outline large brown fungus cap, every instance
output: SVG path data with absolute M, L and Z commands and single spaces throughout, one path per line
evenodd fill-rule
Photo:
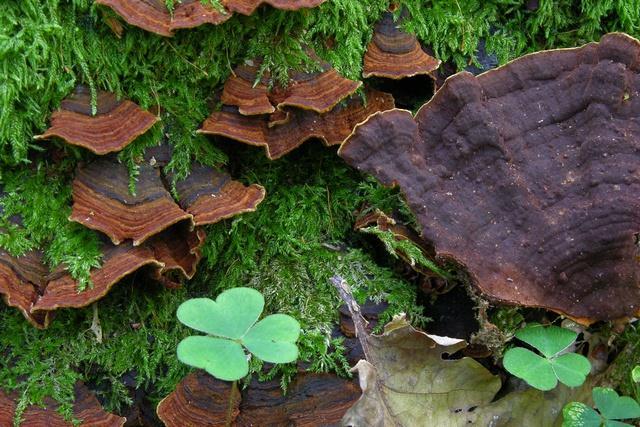
M 374 76 L 393 79 L 398 79 L 423 74 L 430 74 L 438 68 L 441 62 L 424 52 L 415 36 L 404 32 L 400 27 L 401 21 L 395 22 L 392 13 L 386 12 L 376 25 L 372 39 L 367 48 L 364 59 L 363 78 Z
M 282 425 L 297 426 L 337 425 L 344 414 L 360 396 L 360 389 L 356 383 L 331 374 L 299 373 L 284 396 L 279 381 L 258 382 L 254 380 L 242 393 L 233 396 L 231 408 L 229 404 L 232 391 L 230 383 L 218 380 L 199 370 L 188 375 L 177 385 L 175 390 L 160 402 L 157 409 L 158 416 L 167 427 L 198 426 L 214 427 L 225 425 L 229 414 L 232 426 L 278 426 Z
M 57 410 L 60 405 L 52 399 L 48 397 L 44 399 L 45 406 L 31 405 L 27 407 L 21 415 L 20 427 L 70 427 L 78 425 L 81 427 L 122 427 L 127 419 L 105 411 L 93 393 L 83 384 L 79 382 L 74 386 L 75 399 L 73 405 L 73 417 L 81 422 L 77 424 L 65 420 Z M 17 396 L 10 395 L 0 390 L 0 426 L 12 426 L 17 408 Z
M 64 139 L 67 143 L 83 147 L 97 154 L 101 155 L 121 150 L 152 127 L 160 119 L 156 116 L 143 110 L 136 104 L 128 100 L 118 101 L 114 94 L 107 92 L 99 92 L 97 96 L 97 107 L 96 116 L 92 115 L 91 106 L 91 98 L 88 88 L 79 85 L 72 95 L 62 102 L 61 109 L 53 113 L 51 119 L 51 127 L 43 134 L 35 137 L 38 139 L 48 139 L 52 137 L 58 137 Z
M 204 122 L 199 132 L 205 134 L 221 136 L 251 145 L 265 147 L 268 159 L 276 159 L 288 153 L 306 141 L 313 138 L 321 139 L 327 146 L 341 144 L 349 134 L 355 125 L 363 121 L 375 112 L 390 109 L 394 107 L 393 99 L 390 95 L 371 90 L 367 92 L 366 103 L 357 95 L 352 96 L 344 105 L 339 105 L 327 113 L 321 114 L 309 111 L 295 110 L 280 111 L 271 116 L 244 116 L 232 110 L 227 110 L 215 112 Z
M 305 8 L 312 8 L 322 4 L 325 0 L 221 0 L 225 7 L 231 11 L 246 15 L 251 15 L 261 4 L 267 4 L 277 9 L 290 10 L 297 10 Z
M 215 223 L 223 219 L 229 218 L 240 213 L 255 211 L 258 205 L 265 198 L 265 190 L 261 185 L 253 184 L 248 187 L 237 181 L 232 180 L 228 174 L 217 171 L 209 167 L 198 165 L 194 165 L 189 176 L 185 179 L 177 182 L 176 187 L 181 207 L 193 216 L 194 225 L 203 225 Z
M 225 11 L 218 10 L 214 7 L 203 5 L 200 0 L 183 0 L 176 4 L 172 15 L 168 10 L 164 0 L 96 0 L 96 3 L 110 7 L 128 23 L 154 33 L 169 37 L 173 35 L 173 30 L 196 27 L 208 23 L 216 25 L 224 22 L 233 15 Z
M 477 77 L 463 72 L 449 78 L 433 99 L 422 107 L 414 119 L 408 111 L 396 110 L 376 114 L 356 129 L 339 151 L 347 162 L 378 177 L 385 185 L 399 184 L 422 227 L 422 236 L 433 243 L 439 256 L 454 259 L 466 267 L 473 281 L 486 296 L 510 303 L 547 308 L 585 322 L 624 318 L 640 314 L 640 267 L 637 240 L 640 224 L 640 42 L 626 35 L 614 33 L 580 48 L 533 53 Z
M 127 239 L 132 239 L 134 245 L 138 245 L 151 236 L 182 220 L 191 220 L 192 215 L 185 212 L 177 205 L 162 183 L 159 170 L 145 164 L 141 165 L 135 187 L 137 195 L 131 195 L 129 188 L 129 172 L 125 166 L 110 159 L 99 159 L 78 170 L 73 185 L 73 209 L 70 219 L 80 223 L 89 228 L 104 232 L 116 245 Z

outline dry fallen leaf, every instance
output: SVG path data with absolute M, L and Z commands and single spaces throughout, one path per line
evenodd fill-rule
M 367 359 L 359 361 L 353 370 L 358 372 L 362 395 L 343 417 L 341 425 L 350 427 L 405 426 L 437 426 L 441 427 L 474 425 L 485 426 L 534 426 L 547 427 L 561 424 L 563 406 L 569 401 L 588 401 L 590 389 L 595 380 L 590 376 L 582 387 L 571 389 L 562 385 L 547 393 L 533 389 L 511 392 L 497 401 L 493 401 L 501 387 L 501 380 L 474 359 L 466 357 L 455 359 L 446 358 L 468 346 L 464 340 L 427 334 L 412 327 L 403 315 L 399 315 L 386 325 L 381 335 L 367 335 L 362 328 L 362 323 L 354 320 L 358 336 L 362 343 Z M 334 282 L 349 307 L 354 304 L 347 283 L 336 277 Z M 359 312 L 356 305 L 352 314 Z

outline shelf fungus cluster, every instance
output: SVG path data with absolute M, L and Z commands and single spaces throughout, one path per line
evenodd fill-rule
M 123 427 L 127 419 L 107 412 L 103 409 L 95 395 L 83 384 L 79 382 L 74 387 L 75 397 L 73 407 L 73 418 L 80 421 L 79 426 Z M 20 425 L 26 426 L 72 427 L 78 424 L 65 420 L 57 410 L 61 405 L 47 396 L 43 402 L 45 406 L 28 405 L 20 415 Z M 0 426 L 12 426 L 18 409 L 19 396 L 12 394 L 8 394 L 0 389 Z
M 167 7 L 164 0 L 96 0 L 96 3 L 110 8 L 123 18 L 129 24 L 163 36 L 171 37 L 175 30 L 193 28 L 205 24 L 219 25 L 225 22 L 235 13 L 250 15 L 262 4 L 267 4 L 277 9 L 292 10 L 315 7 L 326 0 L 221 0 L 221 4 L 217 7 L 210 4 L 205 4 L 200 0 L 183 0 L 176 2 L 174 10 L 170 11 Z
M 92 287 L 80 292 L 75 281 L 62 265 L 51 271 L 43 264 L 41 252 L 33 251 L 16 258 L 0 250 L 0 291 L 8 305 L 18 307 L 31 323 L 40 328 L 48 327 L 53 311 L 60 308 L 84 307 L 103 297 L 121 279 L 142 269 L 153 279 L 170 287 L 179 285 L 180 280 L 193 278 L 201 256 L 200 250 L 205 238 L 204 226 L 241 213 L 255 210 L 265 195 L 264 188 L 258 185 L 245 186 L 225 173 L 195 163 L 188 178 L 176 181 L 178 203 L 167 189 L 161 168 L 165 162 L 146 162 L 140 165 L 134 195 L 129 191 L 130 178 L 128 169 L 112 156 L 104 156 L 78 167 L 72 186 L 73 207 L 69 219 L 99 232 L 102 240 L 102 265 L 90 272 Z M 70 127 L 77 134 L 91 135 L 94 141 L 98 143 L 111 135 L 111 128 L 94 127 L 92 122 L 75 121 L 70 117 L 57 124 L 59 133 L 67 135 Z M 139 121 L 122 119 L 112 127 L 122 139 L 136 138 L 130 134 L 138 132 Z M 63 103 L 63 108 L 73 104 L 74 112 L 90 107 L 78 104 L 79 97 L 73 97 L 71 102 Z M 103 94 L 101 100 L 108 99 L 111 104 L 117 103 L 111 95 Z M 99 101 L 97 118 L 105 107 Z
M 598 320 L 622 319 L 640 315 L 640 272 L 638 237 L 640 226 L 640 42 L 626 35 L 615 32 L 580 48 L 538 52 L 476 77 L 466 72 L 453 75 L 415 115 L 398 109 L 376 114 L 357 127 L 338 152 L 350 164 L 377 177 L 385 185 L 399 185 L 422 228 L 422 237 L 433 244 L 439 258 L 454 260 L 466 268 L 473 283 L 486 297 L 505 302 L 554 310 L 586 324 Z
M 343 379 L 331 374 L 299 373 L 288 389 L 287 394 L 283 396 L 279 381 L 259 382 L 255 380 L 240 394 L 237 389 L 232 389 L 231 384 L 215 379 L 203 371 L 197 371 L 190 374 L 179 383 L 174 391 L 159 403 L 157 413 L 162 422 L 168 427 L 176 427 L 188 425 L 209 427 L 231 425 L 238 426 L 261 425 L 293 425 L 300 426 L 337 425 L 344 414 L 360 396 L 360 389 L 354 381 Z M 238 393 L 231 397 L 232 392 Z
M 365 98 L 355 93 L 362 83 L 343 78 L 327 63 L 320 61 L 321 70 L 317 72 L 296 72 L 291 74 L 291 81 L 286 88 L 277 87 L 269 91 L 269 76 L 258 79 L 259 66 L 254 63 L 239 66 L 225 84 L 222 95 L 223 110 L 213 112 L 203 124 L 200 133 L 224 137 L 251 145 L 264 147 L 268 159 L 276 159 L 290 152 L 309 139 L 316 138 L 328 146 L 341 144 L 356 124 L 363 121 L 374 112 L 394 108 L 393 98 L 389 95 L 369 89 L 365 91 Z

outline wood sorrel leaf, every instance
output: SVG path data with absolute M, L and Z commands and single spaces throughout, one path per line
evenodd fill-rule
M 177 350 L 178 359 L 185 364 L 206 370 L 211 375 L 222 380 L 231 381 L 237 380 L 247 375 L 248 371 L 248 365 L 247 358 L 240 344 L 231 340 L 211 337 L 207 336 L 191 336 L 182 340 L 179 344 Z
M 298 356 L 298 350 L 295 343 L 299 337 L 300 329 L 299 323 L 295 319 L 290 316 L 282 314 L 275 314 L 266 317 L 252 327 L 242 339 L 242 342 L 249 351 L 262 360 L 273 363 L 288 363 L 296 360 Z
M 633 398 L 626 396 L 619 396 L 615 390 L 609 388 L 595 387 L 592 392 L 593 399 L 596 407 L 604 417 L 610 420 L 628 419 L 639 418 L 640 416 L 640 405 Z
M 557 378 L 550 362 L 544 358 L 527 349 L 517 347 L 508 350 L 504 355 L 503 364 L 506 370 L 518 377 L 524 380 L 531 386 L 544 391 L 550 390 L 556 387 L 557 383 Z
M 532 323 L 516 332 L 516 338 L 532 346 L 541 352 L 544 356 L 548 358 L 552 357 L 565 349 L 574 342 L 577 337 L 577 333 L 568 329 L 555 326 L 549 326 L 545 327 L 536 323 Z
M 223 291 L 215 301 L 207 298 L 196 298 L 188 300 L 181 304 L 177 312 L 178 319 L 185 325 L 208 334 L 233 339 L 239 339 L 255 324 L 264 309 L 264 297 L 256 290 L 244 287 L 239 287 Z

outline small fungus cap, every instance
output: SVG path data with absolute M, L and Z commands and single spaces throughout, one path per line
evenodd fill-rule
M 399 79 L 424 74 L 431 74 L 440 66 L 441 62 L 424 52 L 415 36 L 404 32 L 400 27 L 403 16 L 396 22 L 392 13 L 386 12 L 375 27 L 372 39 L 368 46 L 364 57 L 363 78 L 374 76 L 393 79 Z
M 176 3 L 175 8 L 172 15 L 168 10 L 164 0 L 96 0 L 96 4 L 107 6 L 119 15 L 128 23 L 159 35 L 171 37 L 175 29 L 192 28 L 207 23 L 216 25 L 224 22 L 231 17 L 232 13 L 205 5 L 199 0 L 184 0 Z
M 325 0 L 222 0 L 222 4 L 230 11 L 246 15 L 250 15 L 254 13 L 257 8 L 263 4 L 267 4 L 277 9 L 288 10 L 293 11 L 305 8 L 312 8 L 322 4 Z
M 100 91 L 97 96 L 97 106 L 96 115 L 92 115 L 91 98 L 88 88 L 79 85 L 70 97 L 62 101 L 61 109 L 53 113 L 51 119 L 51 127 L 43 134 L 35 137 L 38 139 L 49 139 L 53 137 L 59 137 L 69 144 L 83 147 L 99 155 L 120 151 L 149 129 L 160 119 L 156 116 L 143 110 L 136 104 L 128 100 L 118 101 L 114 94 Z

